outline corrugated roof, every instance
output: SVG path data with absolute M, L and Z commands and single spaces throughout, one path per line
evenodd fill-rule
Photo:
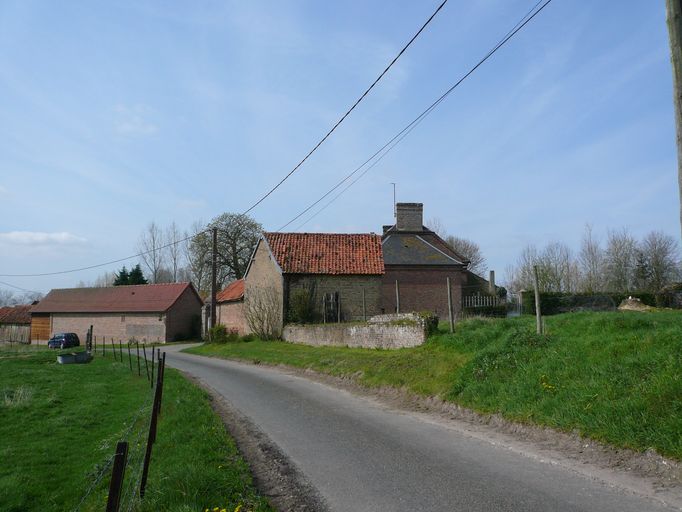
M 14 306 L 0 307 L 0 324 L 31 324 L 31 313 L 32 305 L 18 305 Z
M 264 235 L 277 262 L 284 273 L 350 275 L 360 274 L 369 275 L 380 275 L 384 273 L 384 264 L 380 236 L 373 234 L 337 234 L 315 233 L 275 233 L 271 232 Z
M 52 290 L 32 309 L 32 313 L 121 313 L 148 312 L 159 313 L 167 311 L 188 288 L 200 299 L 191 283 L 170 283 L 168 284 L 134 285 L 99 288 L 88 288 L 56 289 Z
M 216 301 L 220 303 L 224 302 L 228 302 L 240 300 L 244 297 L 244 279 L 240 279 L 235 281 L 228 285 L 225 289 L 218 293 L 216 297 Z
M 386 265 L 414 265 L 459 266 L 469 264 L 466 260 L 457 254 L 437 235 L 430 231 L 403 233 L 399 231 L 389 231 L 384 235 L 383 248 L 384 261 Z

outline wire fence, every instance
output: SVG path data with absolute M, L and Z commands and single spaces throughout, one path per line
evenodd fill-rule
M 86 350 L 93 356 L 111 358 L 127 367 L 135 375 L 141 378 L 145 377 L 150 385 L 150 391 L 142 404 L 123 425 L 120 433 L 116 435 L 117 442 L 114 454 L 98 465 L 89 477 L 87 487 L 73 511 L 88 510 L 98 510 L 102 506 L 93 504 L 94 496 L 100 496 L 105 490 L 105 482 L 109 482 L 106 508 L 107 512 L 132 511 L 136 510 L 144 497 L 151 460 L 152 447 L 156 439 L 156 430 L 160 412 L 165 369 L 165 352 L 152 346 L 149 355 L 145 346 L 140 350 L 139 342 L 128 342 L 100 339 L 99 345 L 90 327 L 86 336 Z

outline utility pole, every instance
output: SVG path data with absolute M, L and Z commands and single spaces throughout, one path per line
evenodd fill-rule
M 675 111 L 677 152 L 678 160 L 678 183 L 680 203 L 680 226 L 682 230 L 682 0 L 666 0 L 666 9 L 673 76 L 673 96 Z
M 211 328 L 216 326 L 216 317 L 217 273 L 217 229 L 215 226 L 212 230 L 212 256 L 211 295 L 210 324 Z

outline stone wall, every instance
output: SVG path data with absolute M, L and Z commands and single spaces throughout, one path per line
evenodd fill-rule
M 355 324 L 317 324 L 305 325 L 289 324 L 284 327 L 283 334 L 283 339 L 288 342 L 316 346 L 341 346 L 359 348 L 371 348 L 394 349 L 418 346 L 426 342 L 426 333 L 422 323 L 402 318 L 396 321 L 387 322 L 381 321 L 380 317 L 375 317 L 371 323 Z

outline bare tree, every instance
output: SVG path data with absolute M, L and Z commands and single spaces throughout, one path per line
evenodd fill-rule
M 0 289 L 0 306 L 9 306 L 17 304 L 17 300 L 13 291 L 4 289 Z
M 440 236 L 440 237 L 445 239 L 448 235 L 444 225 L 440 218 L 436 217 L 432 217 L 426 221 L 426 226 L 431 230 Z
M 574 259 L 571 250 L 564 244 L 560 242 L 552 242 L 546 246 L 540 255 L 537 262 L 541 289 L 547 292 L 572 292 L 576 291 L 578 279 L 577 278 L 577 264 Z
M 283 311 L 281 297 L 277 292 L 274 287 L 268 286 L 259 286 L 251 289 L 245 294 L 244 311 L 245 317 L 250 330 L 261 339 L 274 339 L 281 336 L 282 317 Z
M 203 222 L 198 221 L 192 224 L 190 233 L 185 233 L 186 237 L 191 235 L 191 237 L 184 245 L 185 257 L 187 261 L 187 270 L 194 285 L 201 292 L 207 293 L 210 291 L 211 251 L 211 243 L 210 236 L 205 230 Z
M 633 288 L 633 283 L 637 243 L 626 228 L 619 231 L 608 231 L 607 244 L 605 255 L 605 279 L 606 285 L 609 291 L 622 292 L 630 292 Z
M 581 247 L 578 258 L 582 280 L 581 287 L 582 291 L 589 293 L 594 293 L 600 291 L 604 291 L 604 253 L 597 238 L 593 235 L 593 229 L 591 225 L 587 223 L 581 243 Z
M 161 229 L 155 222 L 151 222 L 141 234 L 138 243 L 138 249 L 141 254 L 141 258 L 149 273 L 149 279 L 151 283 L 156 283 L 160 282 L 159 278 L 161 269 L 164 265 L 164 251 L 162 247 L 164 244 L 163 234 Z
M 469 261 L 468 270 L 480 276 L 483 276 L 487 270 L 487 263 L 478 244 L 470 240 L 463 238 L 450 235 L 445 238 L 446 243 L 458 254 Z
M 643 239 L 640 245 L 640 249 L 647 264 L 649 275 L 649 284 L 648 289 L 655 293 L 665 286 L 673 282 L 679 275 L 679 252 L 677 243 L 671 236 L 667 235 L 660 231 L 652 231 Z
M 178 282 L 178 274 L 182 265 L 183 251 L 180 241 L 183 237 L 175 221 L 174 220 L 166 230 L 165 234 L 166 256 L 171 282 Z

